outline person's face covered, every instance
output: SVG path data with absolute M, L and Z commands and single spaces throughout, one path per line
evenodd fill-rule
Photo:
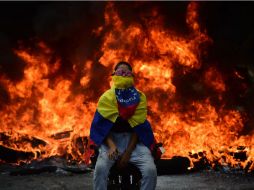
M 119 76 L 133 76 L 132 71 L 130 71 L 127 65 L 120 65 L 120 67 L 119 65 L 117 69 L 114 74 L 114 75 Z
M 128 66 L 124 65 L 122 65 L 118 66 L 118 67 L 114 73 L 113 80 L 114 86 L 117 88 L 127 88 L 133 86 L 134 82 L 133 78 L 133 74 L 132 71 L 129 70 Z

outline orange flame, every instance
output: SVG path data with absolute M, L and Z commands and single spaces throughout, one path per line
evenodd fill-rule
M 138 79 L 136 86 L 147 94 L 150 114 L 149 118 L 152 124 L 157 140 L 163 143 L 166 149 L 166 153 L 162 156 L 165 158 L 170 158 L 177 155 L 188 157 L 192 162 L 197 161 L 191 156 L 192 154 L 202 152 L 213 166 L 216 161 L 222 164 L 226 163 L 233 166 L 239 165 L 244 168 L 253 158 L 252 143 L 252 135 L 240 136 L 239 133 L 243 128 L 243 119 L 240 112 L 236 110 L 230 110 L 222 107 L 218 110 L 210 103 L 209 98 L 201 101 L 194 101 L 188 106 L 181 105 L 181 103 L 176 102 L 175 96 L 177 89 L 172 80 L 175 75 L 174 66 L 181 65 L 185 74 L 201 67 L 200 55 L 206 50 L 200 48 L 202 44 L 210 43 L 211 39 L 204 33 L 202 33 L 198 22 L 198 3 L 190 3 L 187 10 L 187 16 L 186 21 L 191 30 L 189 34 L 184 36 L 175 34 L 174 31 L 164 27 L 156 11 L 152 11 L 152 15 L 155 19 L 147 22 L 145 28 L 137 23 L 132 23 L 126 26 L 121 21 L 112 3 L 109 3 L 106 9 L 106 13 L 107 25 L 111 24 L 111 30 L 105 34 L 102 49 L 103 54 L 100 59 L 100 63 L 108 67 L 112 67 L 117 62 L 122 60 L 129 61 L 133 66 Z M 205 72 L 204 79 L 205 83 L 220 94 L 226 92 L 226 86 L 220 73 L 214 68 L 210 68 Z M 239 146 L 246 147 L 248 160 L 241 162 L 234 159 L 229 153 L 238 151 Z M 249 168 L 254 169 L 253 165 Z
M 64 155 L 68 153 L 72 155 L 74 159 L 84 159 L 82 155 L 77 155 L 77 147 L 73 147 L 72 143 L 79 137 L 89 136 L 89 126 L 96 108 L 96 104 L 92 102 L 86 105 L 82 103 L 87 99 L 81 94 L 74 96 L 71 91 L 72 81 L 66 79 L 58 78 L 53 85 L 49 84 L 52 82 L 48 79 L 49 74 L 56 72 L 59 68 L 60 60 L 58 60 L 53 64 L 49 63 L 51 55 L 48 48 L 40 43 L 41 50 L 40 55 L 30 54 L 28 51 L 20 50 L 15 51 L 17 55 L 27 63 L 24 73 L 24 77 L 22 81 L 15 83 L 3 77 L 1 81 L 5 86 L 10 95 L 11 105 L 6 106 L 4 110 L 0 113 L 1 117 L 0 118 L 1 128 L 0 133 L 10 136 L 9 141 L 13 142 L 7 144 L 0 140 L 0 145 L 2 145 L 17 150 L 27 152 L 33 152 L 36 159 L 39 152 L 40 156 L 39 159 L 55 155 Z M 20 140 L 23 136 L 40 139 L 44 141 L 46 145 L 35 146 L 30 142 L 23 142 Z M 60 139 L 55 137 L 64 132 L 67 138 Z M 85 129 L 83 125 L 87 126 Z
M 163 158 L 171 158 L 175 156 L 183 156 L 188 157 L 193 165 L 200 157 L 193 158 L 193 154 L 202 152 L 211 165 L 218 163 L 245 168 L 248 164 L 249 171 L 254 169 L 253 133 L 241 137 L 240 133 L 244 126 L 243 117 L 239 111 L 225 108 L 222 103 L 219 108 L 212 105 L 209 99 L 197 100 L 183 104 L 176 96 L 178 90 L 172 79 L 176 76 L 175 66 L 181 69 L 184 75 L 201 68 L 202 62 L 201 56 L 205 50 L 203 45 L 212 42 L 208 35 L 201 31 L 198 20 L 198 3 L 190 3 L 187 9 L 186 22 L 190 29 L 188 34 L 177 34 L 171 29 L 166 28 L 163 24 L 163 19 L 156 9 L 152 10 L 150 20 L 143 18 L 143 24 L 133 22 L 127 25 L 120 17 L 114 4 L 110 2 L 105 7 L 105 24 L 93 30 L 94 34 L 103 38 L 99 63 L 110 70 L 119 61 L 127 61 L 132 64 L 137 81 L 136 87 L 146 93 L 149 106 L 149 117 L 157 140 L 163 143 L 166 150 Z M 33 152 L 35 159 L 42 159 L 50 156 L 71 154 L 73 159 L 84 161 L 86 153 L 79 150 L 77 142 L 84 137 L 89 135 L 89 129 L 96 106 L 96 101 L 91 101 L 88 94 L 76 93 L 72 91 L 73 80 L 60 77 L 51 81 L 49 76 L 58 71 L 61 61 L 60 57 L 54 63 L 50 63 L 52 53 L 45 43 L 39 42 L 40 53 L 31 53 L 27 50 L 16 50 L 16 55 L 26 62 L 23 80 L 15 83 L 5 77 L 1 77 L 1 82 L 10 95 L 11 103 L 0 112 L 1 133 L 5 134 L 10 138 L 8 143 L 0 140 L 0 145 L 17 150 Z M 208 68 L 203 77 L 204 83 L 220 94 L 225 93 L 227 89 L 222 76 L 215 68 Z M 91 70 L 94 66 L 94 62 L 86 59 L 83 70 L 84 75 L 80 79 L 80 85 L 85 89 L 92 80 Z M 245 148 L 247 159 L 243 161 L 235 159 L 231 153 L 238 153 L 240 145 Z M 46 144 L 35 146 L 29 141 L 22 141 L 22 137 L 42 139 Z M 111 81 L 109 75 L 107 83 Z

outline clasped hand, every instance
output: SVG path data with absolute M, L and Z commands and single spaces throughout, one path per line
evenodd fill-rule
M 108 156 L 110 160 L 116 160 L 118 158 L 119 154 L 119 152 L 116 146 L 112 146 L 114 147 L 110 147 L 108 152 Z
M 130 158 L 130 154 L 126 151 L 121 155 L 120 154 L 117 148 L 118 147 L 111 147 L 108 152 L 108 156 L 110 160 L 117 160 L 117 167 L 120 169 L 125 167 L 128 163 Z

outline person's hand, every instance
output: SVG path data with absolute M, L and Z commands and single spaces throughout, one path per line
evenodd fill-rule
M 128 152 L 124 152 L 121 156 L 117 163 L 117 167 L 120 169 L 121 169 L 127 166 L 128 163 L 130 159 L 131 154 Z
M 112 146 L 109 148 L 108 155 L 108 156 L 110 160 L 114 160 L 118 157 L 119 153 L 116 146 Z

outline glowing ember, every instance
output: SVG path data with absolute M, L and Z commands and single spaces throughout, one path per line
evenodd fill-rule
M 177 95 L 179 88 L 173 81 L 177 74 L 176 67 L 180 70 L 183 76 L 200 68 L 202 64 L 201 55 L 205 52 L 204 45 L 212 41 L 200 28 L 198 20 L 198 3 L 190 3 L 187 10 L 186 22 L 190 29 L 189 33 L 184 35 L 176 34 L 172 29 L 166 28 L 163 24 L 163 19 L 155 8 L 151 11 L 150 20 L 142 24 L 133 22 L 127 25 L 120 17 L 113 3 L 107 3 L 105 10 L 105 24 L 93 30 L 94 34 L 103 39 L 101 46 L 101 55 L 98 59 L 100 64 L 107 68 L 108 86 L 110 82 L 110 72 L 116 62 L 124 60 L 130 62 L 133 66 L 138 88 L 147 94 L 149 109 L 149 116 L 157 141 L 162 142 L 166 150 L 163 158 L 171 158 L 175 156 L 181 156 L 188 157 L 193 164 L 200 159 L 191 155 L 202 152 L 202 155 L 206 157 L 211 165 L 218 163 L 224 165 L 239 166 L 244 168 L 248 165 L 249 171 L 254 169 L 253 133 L 241 137 L 240 133 L 244 126 L 243 117 L 239 111 L 226 108 L 222 102 L 220 106 L 213 105 L 209 97 L 201 100 L 181 100 Z M 87 160 L 87 151 L 80 151 L 77 141 L 89 135 L 90 124 L 96 108 L 97 100 L 91 101 L 90 94 L 73 92 L 73 80 L 60 77 L 53 80 L 49 77 L 59 70 L 61 62 L 60 58 L 51 64 L 51 50 L 42 41 L 38 45 L 39 53 L 32 53 L 28 50 L 15 50 L 16 55 L 26 62 L 23 81 L 13 82 L 2 76 L 1 82 L 10 96 L 10 103 L 3 108 L 0 113 L 0 121 L 1 127 L 0 131 L 9 137 L 8 143 L 0 140 L 0 145 L 17 150 L 34 153 L 34 159 L 42 159 L 46 157 L 57 155 L 63 156 L 68 154 L 72 155 L 72 159 L 82 161 Z M 222 94 L 226 92 L 227 88 L 222 76 L 216 68 L 210 66 L 200 78 L 204 84 L 218 94 L 219 100 L 223 101 Z M 94 80 L 90 74 L 96 63 L 87 59 L 84 63 L 83 74 L 80 78 L 79 85 L 85 88 Z M 239 147 L 243 147 L 246 152 L 247 159 L 243 161 L 236 159 L 230 154 L 240 152 Z M 42 140 L 46 143 L 35 146 L 29 141 L 21 140 L 25 137 L 29 139 L 35 138 Z M 101 94 L 106 87 L 99 87 Z M 95 88 L 101 84 L 92 84 Z M 236 74 L 240 79 L 241 77 L 237 72 Z

